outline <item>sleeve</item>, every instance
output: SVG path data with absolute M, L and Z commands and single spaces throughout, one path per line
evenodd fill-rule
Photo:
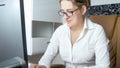
M 55 31 L 51 39 L 46 51 L 42 57 L 39 62 L 40 65 L 43 65 L 47 67 L 45 68 L 50 68 L 50 65 L 54 58 L 58 53 L 59 45 L 58 47 L 59 43 L 58 36 L 58 31 L 59 30 Z
M 110 68 L 110 64 L 109 55 L 109 50 L 108 45 L 109 41 L 106 36 L 103 28 L 99 28 L 101 29 L 95 32 L 97 32 L 96 37 L 97 38 L 95 48 L 95 66 L 85 67 L 86 68 Z

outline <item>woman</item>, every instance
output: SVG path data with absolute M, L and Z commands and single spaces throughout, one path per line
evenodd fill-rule
M 45 53 L 39 62 L 38 66 L 37 64 L 30 65 L 32 66 L 30 67 L 37 68 L 50 68 L 50 64 L 56 55 L 59 53 L 62 59 L 65 63 L 66 68 L 109 68 L 110 63 L 109 59 L 108 42 L 109 42 L 105 35 L 105 33 L 102 27 L 99 25 L 92 22 L 86 17 L 85 17 L 87 9 L 85 2 L 78 0 L 60 0 L 61 11 L 60 9 L 59 14 L 63 16 L 64 22 L 64 24 L 57 28 L 52 37 L 49 44 L 47 49 Z

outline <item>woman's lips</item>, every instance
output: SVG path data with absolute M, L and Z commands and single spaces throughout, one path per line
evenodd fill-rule
M 69 24 L 71 21 L 72 20 L 67 20 L 65 21 Z

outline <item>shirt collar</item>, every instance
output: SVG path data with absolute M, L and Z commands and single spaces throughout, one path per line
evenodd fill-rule
M 83 30 L 86 29 L 93 29 L 94 28 L 94 24 L 93 23 L 89 18 L 85 17 L 84 26 L 83 25 Z M 69 28 L 66 23 L 64 23 L 68 28 L 69 30 Z
M 85 17 L 84 28 L 82 29 L 93 29 L 94 28 L 94 24 L 93 23 L 89 18 Z

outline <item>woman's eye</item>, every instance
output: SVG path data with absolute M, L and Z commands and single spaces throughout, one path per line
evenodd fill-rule
M 73 11 L 68 11 L 69 13 L 73 13 Z

